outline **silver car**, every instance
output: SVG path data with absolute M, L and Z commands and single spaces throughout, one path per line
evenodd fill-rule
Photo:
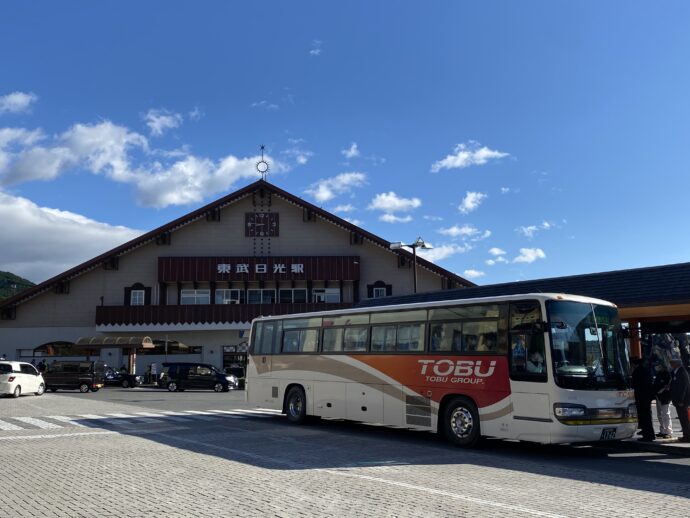
M 39 396 L 45 392 L 45 382 L 42 376 L 31 363 L 12 361 L 0 361 L 0 395 L 10 395 L 16 398 L 23 394 L 33 393 Z

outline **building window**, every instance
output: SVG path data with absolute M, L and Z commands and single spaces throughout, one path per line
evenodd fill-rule
M 341 302 L 340 297 L 340 289 L 336 288 L 325 288 L 321 289 L 312 289 L 312 298 L 313 302 L 318 303 L 337 303 Z
M 210 304 L 210 289 L 201 289 L 197 290 L 191 289 L 183 289 L 180 293 L 180 305 L 206 305 Z
M 141 306 L 145 304 L 145 290 L 132 289 L 130 295 L 130 306 Z
M 217 289 L 215 292 L 215 304 L 239 304 L 243 298 L 242 295 L 242 290 L 236 289 Z
M 307 289 L 279 289 L 279 303 L 307 303 Z
M 151 289 L 138 282 L 128 287 L 124 287 L 124 306 L 142 306 L 151 304 Z
M 392 285 L 384 283 L 386 282 L 379 280 L 373 284 L 367 285 L 367 298 L 377 298 L 384 297 L 392 295 Z
M 276 301 L 276 294 L 275 290 L 269 289 L 248 289 L 247 292 L 247 300 L 248 304 L 274 304 Z

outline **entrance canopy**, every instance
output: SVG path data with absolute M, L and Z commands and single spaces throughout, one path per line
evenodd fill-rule
M 154 348 L 155 346 L 151 338 L 146 336 L 142 337 L 119 337 L 98 336 L 94 337 L 82 337 L 77 340 L 74 345 L 79 347 L 98 348 L 121 347 L 131 347 L 148 349 L 150 348 Z

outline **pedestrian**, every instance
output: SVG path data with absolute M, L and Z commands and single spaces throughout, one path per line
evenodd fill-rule
M 667 439 L 671 439 L 673 433 L 670 408 L 671 398 L 670 383 L 671 385 L 671 376 L 664 363 L 660 363 L 655 367 L 656 373 L 654 378 L 653 387 L 655 393 L 657 417 L 660 424 L 660 430 L 656 437 Z
M 46 370 L 47 365 L 46 364 L 43 360 L 41 360 L 36 367 L 37 367 L 37 369 L 40 373 L 44 373 Z
M 637 410 L 639 427 L 641 428 L 641 436 L 640 441 L 650 442 L 655 440 L 655 434 L 652 420 L 651 407 L 651 403 L 654 398 L 654 394 L 651 376 L 647 368 L 646 363 L 642 358 L 634 358 L 630 361 L 635 367 L 632 374 L 632 382 Z
M 145 375 L 145 383 L 147 383 L 147 384 L 151 382 L 151 376 L 152 366 L 150 363 L 147 367 L 147 369 Z
M 671 360 L 671 365 L 672 371 L 671 373 L 672 379 L 670 388 L 672 401 L 678 415 L 683 435 L 678 442 L 690 442 L 690 425 L 688 411 L 690 404 L 690 377 L 682 364 L 682 360 L 680 356 L 674 356 Z
M 157 365 L 154 361 L 151 365 L 151 378 L 150 382 L 152 383 L 156 383 L 157 381 Z

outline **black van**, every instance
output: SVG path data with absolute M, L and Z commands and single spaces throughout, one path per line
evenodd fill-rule
M 96 392 L 104 386 L 104 379 L 105 363 L 96 361 L 56 361 L 48 365 L 43 375 L 47 389 L 55 392 L 59 389 L 78 389 L 82 394 L 90 391 Z
M 179 391 L 183 391 L 186 389 L 212 389 L 217 392 L 226 391 L 237 388 L 237 377 L 233 375 L 226 375 L 212 365 L 199 363 L 187 362 L 166 362 L 162 364 L 163 370 L 158 381 L 159 388 L 167 388 L 170 392 Z

